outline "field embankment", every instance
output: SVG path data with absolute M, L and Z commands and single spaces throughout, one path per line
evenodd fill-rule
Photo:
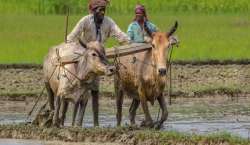
M 202 145 L 211 145 L 209 144 L 218 145 L 225 145 L 232 144 L 245 145 L 250 144 L 247 140 L 232 136 L 228 134 L 220 134 L 207 136 L 191 135 L 185 135 L 180 133 L 172 132 L 163 132 L 151 130 L 145 130 L 129 128 L 120 128 L 116 129 L 106 128 L 92 128 L 88 129 L 74 128 L 64 128 L 60 129 L 52 128 L 40 128 L 32 126 L 18 125 L 0 125 L 0 138 L 5 138 L 28 139 L 51 140 L 58 140 L 68 142 L 94 142 L 101 143 L 110 142 L 122 144 L 133 145 L 142 145 L 146 144 L 149 145 L 172 144 L 182 144 L 191 145 L 195 144 Z

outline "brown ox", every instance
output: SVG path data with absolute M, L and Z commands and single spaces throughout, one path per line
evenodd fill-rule
M 51 49 L 45 59 L 43 66 L 45 80 L 47 89 L 49 96 L 49 101 L 50 109 L 54 110 L 53 121 L 53 125 L 58 126 L 60 122 L 63 125 L 69 101 L 74 102 L 75 106 L 73 114 L 73 118 L 72 125 L 74 125 L 75 121 L 76 114 L 79 108 L 79 113 L 77 125 L 81 126 L 85 109 L 88 99 L 87 94 L 91 87 L 94 81 L 97 76 L 106 74 L 111 75 L 113 72 L 113 67 L 111 67 L 107 64 L 107 60 L 105 56 L 103 47 L 100 43 L 96 42 L 91 42 L 86 45 L 76 42 L 70 43 L 64 43 Z M 63 65 L 58 66 L 55 62 L 59 56 L 63 57 L 64 56 L 75 55 L 78 54 L 78 61 L 75 63 L 71 63 Z M 97 106 L 92 108 L 94 109 L 99 107 Z M 55 102 L 53 101 L 55 96 Z M 58 119 L 60 115 L 60 120 Z
M 129 116 L 131 125 L 135 125 L 135 119 L 136 111 L 140 103 L 141 103 L 145 116 L 145 120 L 141 124 L 142 126 L 160 128 L 168 116 L 166 104 L 163 94 L 164 89 L 166 80 L 167 66 L 166 60 L 168 53 L 168 47 L 169 49 L 172 34 L 176 31 L 178 24 L 177 21 L 172 28 L 168 33 L 157 32 L 152 34 L 152 50 L 135 54 L 133 55 L 120 57 L 117 64 L 118 72 L 115 77 L 115 90 L 117 98 L 117 125 L 120 127 L 122 115 L 122 111 L 123 95 L 125 92 L 128 96 L 133 98 L 132 103 L 129 110 Z M 150 115 L 148 108 L 147 101 L 149 101 L 153 105 L 156 99 L 158 100 L 162 113 L 160 121 L 154 123 Z

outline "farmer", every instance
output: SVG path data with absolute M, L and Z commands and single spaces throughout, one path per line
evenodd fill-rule
M 129 39 L 126 33 L 122 32 L 121 30 L 112 19 L 106 16 L 105 17 L 105 12 L 107 4 L 109 3 L 108 0 L 89 0 L 89 10 L 90 14 L 82 18 L 77 24 L 71 33 L 67 36 L 67 42 L 78 41 L 79 38 L 83 43 L 87 44 L 89 42 L 94 41 L 98 41 L 102 44 L 111 36 L 115 38 L 122 44 L 129 42 Z M 92 98 L 92 102 L 94 117 L 94 125 L 97 126 L 99 125 L 98 118 L 98 111 L 99 85 L 99 78 L 97 78 L 94 84 L 91 89 Z
M 68 42 L 77 41 L 79 40 L 77 39 L 81 39 L 84 44 L 85 44 L 91 41 L 100 41 L 103 45 L 107 38 L 111 36 L 115 38 L 120 42 L 118 43 L 124 43 L 128 42 L 128 38 L 126 34 L 123 32 L 121 30 L 112 19 L 106 16 L 105 17 L 105 12 L 107 4 L 109 3 L 108 0 L 89 0 L 89 10 L 90 14 L 82 18 L 77 24 L 71 33 L 68 35 L 67 40 Z
M 151 37 L 150 37 L 152 33 L 157 31 L 157 27 L 148 20 L 146 10 L 144 6 L 145 5 L 137 4 L 135 10 L 135 16 L 134 21 L 130 24 L 128 28 L 127 33 L 129 37 L 131 42 L 140 43 L 147 43 L 151 42 Z

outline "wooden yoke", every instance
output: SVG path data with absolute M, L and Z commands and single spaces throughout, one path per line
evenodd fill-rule
M 133 43 L 131 44 L 125 45 L 111 48 L 106 51 L 106 57 L 109 58 L 114 58 L 116 57 L 129 55 L 137 53 L 144 51 L 150 50 L 152 47 L 152 45 L 144 43 Z
M 109 48 L 106 52 L 106 57 L 110 59 L 113 58 L 123 56 L 129 55 L 137 53 L 144 51 L 146 51 L 151 50 L 152 46 L 150 44 L 142 43 L 134 43 L 132 44 Z M 57 66 L 63 66 L 67 64 L 77 63 L 78 62 L 79 54 L 75 54 L 71 55 L 63 56 L 58 56 L 58 58 L 54 59 L 53 64 Z
M 61 59 L 56 58 L 52 61 L 53 63 L 53 65 L 59 66 L 63 66 L 67 64 L 77 63 L 78 62 L 78 58 L 81 57 L 77 54 L 72 54 L 74 55 L 63 56 L 59 58 Z

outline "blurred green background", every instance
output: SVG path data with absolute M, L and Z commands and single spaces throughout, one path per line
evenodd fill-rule
M 114 19 L 124 32 L 134 17 L 134 7 L 139 2 L 146 6 L 150 20 L 158 26 L 163 31 L 167 31 L 173 24 L 175 20 L 179 21 L 180 26 L 176 34 L 180 38 L 181 44 L 179 48 L 174 49 L 173 56 L 174 60 L 208 60 L 212 59 L 221 60 L 233 59 L 235 60 L 250 59 L 250 1 L 248 0 L 112 0 L 108 8 L 107 15 Z M 42 63 L 43 57 L 51 46 L 59 44 L 64 41 L 65 21 L 65 11 L 68 6 L 70 10 L 69 30 L 70 32 L 79 19 L 88 13 L 87 6 L 87 0 L 0 0 L 0 63 Z M 107 48 L 117 44 L 112 38 L 106 44 Z

